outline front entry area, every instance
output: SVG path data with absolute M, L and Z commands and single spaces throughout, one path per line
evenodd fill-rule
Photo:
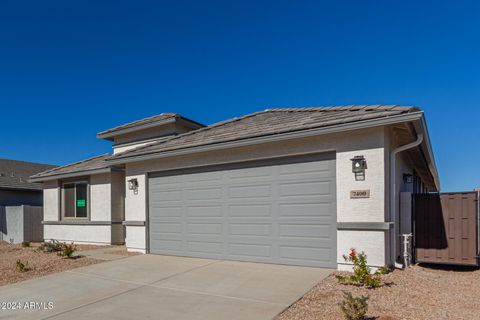
M 149 175 L 148 225 L 149 253 L 204 258 L 260 262 L 293 265 L 336 268 L 336 171 L 335 152 L 321 154 L 275 159 L 244 163 L 154 173 Z

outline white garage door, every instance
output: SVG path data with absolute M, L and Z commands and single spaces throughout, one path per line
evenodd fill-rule
M 149 249 L 151 253 L 219 259 L 236 260 L 336 268 L 336 225 L 335 154 L 324 154 L 314 156 L 279 159 L 235 165 L 213 167 L 149 174 Z

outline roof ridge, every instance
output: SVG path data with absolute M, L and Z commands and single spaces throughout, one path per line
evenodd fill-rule
M 112 156 L 113 157 L 126 154 L 130 152 L 138 151 L 151 146 L 157 145 L 177 139 L 183 137 L 191 135 L 224 125 L 245 119 L 251 117 L 255 116 L 262 113 L 266 113 L 268 109 L 264 109 L 266 110 L 256 112 L 239 117 L 236 117 L 218 122 L 195 130 L 190 131 L 174 136 L 168 138 L 160 141 L 156 141 L 139 147 L 130 149 L 120 153 L 118 153 Z
M 112 131 L 125 126 L 139 122 L 151 119 L 162 116 L 170 116 L 166 118 L 177 118 L 179 115 L 181 118 L 181 115 L 177 113 L 171 112 L 162 112 L 162 113 L 143 118 L 125 123 L 121 125 L 115 126 L 115 127 L 104 130 L 98 133 L 98 135 L 104 134 Z
M 367 111 L 372 111 L 372 114 L 382 114 L 394 111 L 402 113 L 409 113 L 420 109 L 417 107 L 393 105 L 371 104 L 369 105 L 351 105 L 347 106 L 313 107 L 291 108 L 279 108 L 267 109 L 242 116 L 218 122 L 211 125 L 174 136 L 169 137 L 160 141 L 155 141 L 136 148 L 130 149 L 120 153 L 116 153 L 107 160 L 107 162 L 120 158 L 127 157 L 131 154 L 144 151 L 147 153 L 149 148 L 161 147 L 161 146 L 170 142 L 174 144 L 176 140 L 187 137 L 198 134 L 224 126 L 229 125 L 235 122 L 254 117 L 263 114 L 273 112 L 287 112 L 328 111 L 337 111 L 348 112 L 352 111 L 357 117 L 361 116 L 362 118 L 366 116 L 369 117 Z M 326 113 L 323 115 L 333 115 L 334 113 Z M 299 128 L 295 130 L 302 130 Z
M 414 108 L 414 106 L 401 105 L 393 104 L 356 104 L 352 105 L 335 105 L 319 106 L 297 107 L 274 108 L 264 110 L 270 112 L 275 112 L 282 111 L 287 112 L 291 111 L 291 112 L 314 111 L 319 111 L 323 110 L 328 111 L 341 111 L 350 110 L 356 108 L 362 108 L 364 109 L 376 107 L 395 107 Z
M 10 161 L 22 163 L 31 164 L 40 165 L 56 167 L 56 165 L 48 164 L 45 163 L 33 162 L 21 160 L 12 159 L 0 158 L 0 162 L 3 161 Z
M 75 162 L 67 164 L 62 166 L 58 166 L 54 168 L 40 172 L 34 175 L 30 176 L 30 178 L 35 177 L 41 174 L 43 175 L 44 174 L 49 173 L 71 166 L 86 162 L 91 160 L 109 155 L 111 154 L 107 153 L 104 153 L 106 154 L 103 154 L 95 156 Z

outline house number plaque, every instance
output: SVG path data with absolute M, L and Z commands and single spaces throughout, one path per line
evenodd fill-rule
M 350 197 L 351 199 L 360 198 L 370 198 L 370 190 L 353 190 L 351 191 L 350 192 Z

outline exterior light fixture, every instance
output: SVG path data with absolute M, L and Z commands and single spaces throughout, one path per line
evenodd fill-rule
M 139 186 L 137 178 L 133 178 L 129 180 L 128 179 L 128 184 L 129 190 L 133 190 L 135 195 L 136 194 L 138 193 L 138 186 Z
M 353 172 L 355 176 L 355 180 L 365 180 L 365 169 L 367 169 L 367 165 L 366 160 L 363 155 L 361 156 L 354 156 L 354 158 L 350 159 L 352 162 L 352 172 Z
M 411 174 L 405 174 L 404 172 L 403 177 L 404 184 L 405 183 L 409 183 L 407 184 L 413 183 L 413 175 Z

